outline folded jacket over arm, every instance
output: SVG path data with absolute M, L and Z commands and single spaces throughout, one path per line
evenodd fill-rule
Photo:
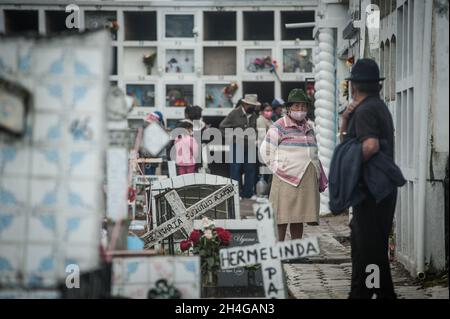
M 367 190 L 375 199 L 377 203 L 393 192 L 396 187 L 403 186 L 406 182 L 401 171 L 391 158 L 382 151 L 380 151 L 366 162 L 363 163 L 362 144 L 354 138 L 349 138 L 336 147 L 330 166 L 329 181 L 329 208 L 333 214 L 338 214 L 342 212 L 346 209 L 359 203 L 368 195 L 358 186 L 363 183 L 367 186 Z M 383 141 L 381 141 L 381 150 L 383 149 Z

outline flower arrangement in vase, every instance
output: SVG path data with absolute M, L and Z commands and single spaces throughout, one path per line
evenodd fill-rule
M 194 229 L 190 234 L 189 238 L 180 242 L 180 247 L 181 251 L 187 251 L 192 248 L 192 251 L 195 255 L 199 255 L 201 259 L 202 282 L 203 286 L 213 286 L 217 285 L 217 273 L 220 268 L 220 263 L 219 252 L 220 248 L 228 246 L 231 240 L 231 233 L 226 229 L 219 227 L 215 227 L 214 221 L 204 217 L 202 220 L 202 225 L 201 229 Z
M 238 85 L 237 82 L 233 81 L 228 85 L 223 88 L 222 93 L 227 99 L 231 100 L 234 95 L 238 89 Z
M 156 58 L 156 51 L 155 53 L 149 54 L 145 54 L 143 57 L 143 62 L 146 67 L 147 71 L 147 74 L 150 75 Z

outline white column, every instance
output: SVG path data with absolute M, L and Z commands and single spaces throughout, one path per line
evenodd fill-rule
M 335 126 L 335 86 L 336 78 L 335 69 L 334 40 L 333 29 L 329 28 L 321 28 L 316 39 L 317 44 L 315 58 L 315 101 L 316 131 L 319 148 L 319 156 L 325 171 L 328 177 L 329 168 L 335 144 L 336 129 Z M 329 213 L 329 198 L 328 191 L 321 194 L 320 205 L 320 210 L 321 214 Z

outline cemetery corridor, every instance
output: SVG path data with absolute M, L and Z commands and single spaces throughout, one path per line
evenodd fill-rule
M 318 237 L 321 251 L 319 256 L 308 257 L 306 261 L 295 261 L 283 263 L 283 267 L 285 272 L 288 291 L 288 298 L 301 299 L 346 299 L 350 290 L 351 272 L 350 237 L 350 230 L 348 226 L 349 218 L 348 213 L 337 216 L 327 215 L 320 218 L 320 225 L 316 226 L 305 225 L 305 237 Z M 392 274 L 397 295 L 399 299 L 436 299 L 449 298 L 448 288 L 439 286 L 424 288 L 424 286 L 411 277 L 401 264 L 394 260 L 391 264 Z M 250 219 L 254 217 L 252 206 L 253 202 L 244 198 L 241 202 L 241 217 Z M 288 229 L 286 240 L 290 237 Z
M 57 0 L 0 0 L 0 299 L 184 299 L 213 304 L 219 299 L 256 299 L 268 305 L 271 299 L 347 299 L 352 288 L 354 296 L 384 298 L 371 279 L 385 288 L 388 255 L 395 292 L 399 299 L 449 299 L 448 280 L 449 247 L 448 212 L 448 0 L 276 0 L 192 0 L 94 0 L 62 4 Z M 354 227 L 372 205 L 357 204 L 356 195 L 364 194 L 366 202 L 380 190 L 391 198 L 399 185 L 393 225 L 377 225 L 378 221 L 360 221 L 365 227 Z M 388 163 L 373 164 L 385 173 L 374 176 L 394 180 L 392 165 L 403 181 L 386 185 L 366 177 L 372 158 L 388 155 Z M 337 156 L 351 138 L 361 150 L 361 160 L 356 166 L 349 148 L 342 160 Z M 360 207 L 362 213 L 354 215 L 350 242 L 351 207 Z M 335 199 L 349 199 L 341 209 L 333 209 Z M 357 281 L 370 296 L 354 292 Z M 288 224 L 285 241 L 278 241 L 278 232 L 285 232 Z M 343 168 L 335 169 L 336 157 Z M 377 220 L 392 215 L 373 215 Z M 370 197 L 359 183 L 368 186 Z

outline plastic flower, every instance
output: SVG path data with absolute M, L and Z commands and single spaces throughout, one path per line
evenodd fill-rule
M 299 51 L 299 55 L 302 57 L 307 57 L 308 55 L 308 53 L 306 49 L 303 49 Z
M 130 187 L 128 189 L 128 198 L 129 202 L 134 202 L 136 198 L 136 190 Z
M 351 68 L 350 67 L 354 64 L 354 57 L 352 56 L 353 57 L 349 57 L 346 62 L 347 67 Z
M 225 231 L 225 229 L 221 227 L 216 227 L 215 230 L 217 233 L 220 232 Z
M 232 236 L 230 232 L 226 230 L 217 231 L 217 229 L 216 228 L 217 236 L 222 244 L 225 245 L 229 245 Z
M 194 229 L 190 234 L 189 238 L 180 242 L 180 250 L 184 252 L 188 250 L 193 254 L 200 256 L 201 266 L 201 270 L 203 278 L 207 283 L 212 272 L 215 275 L 220 269 L 220 260 L 219 253 L 221 248 L 230 244 L 232 237 L 231 232 L 221 227 L 215 227 L 214 221 L 206 217 L 202 218 L 202 229 Z M 192 247 L 192 251 L 188 249 Z
M 212 239 L 213 235 L 212 230 L 210 229 L 206 229 L 204 233 L 205 238 L 209 240 Z
M 189 240 L 193 242 L 194 245 L 196 245 L 202 235 L 201 231 L 196 229 L 194 229 L 191 233 L 189 237 Z
M 181 251 L 185 251 L 189 249 L 191 246 L 191 241 L 187 240 L 184 240 L 180 242 L 180 247 Z
M 110 29 L 113 31 L 117 31 L 119 29 L 119 25 L 117 20 L 113 20 L 115 21 L 112 21 L 110 25 Z
M 155 62 L 156 54 L 157 53 L 154 53 L 150 54 L 144 54 L 143 58 L 143 62 L 144 64 L 153 66 L 154 60 Z
M 202 220 L 202 229 L 204 230 L 210 228 L 215 226 L 213 225 L 215 225 L 213 221 L 209 220 L 209 218 L 207 217 L 203 217 Z

